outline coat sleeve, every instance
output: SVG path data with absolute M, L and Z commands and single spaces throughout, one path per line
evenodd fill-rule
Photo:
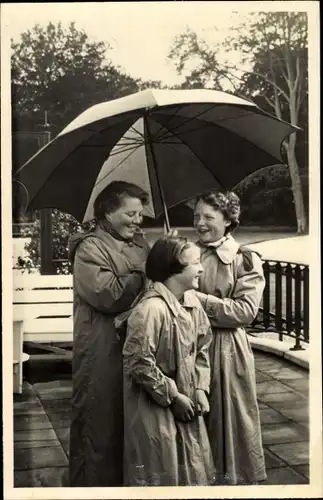
M 163 312 L 156 307 L 152 307 L 149 300 L 134 310 L 128 320 L 127 335 L 123 350 L 123 357 L 124 373 L 130 377 L 138 384 L 144 388 L 159 405 L 165 407 L 169 406 L 178 394 L 177 386 L 174 380 L 166 376 L 157 366 L 155 357 L 163 322 L 162 318 Z
M 113 272 L 112 266 L 96 244 L 95 239 L 89 237 L 80 244 L 75 256 L 74 267 L 74 281 L 77 292 L 83 300 L 87 302 L 95 309 L 106 314 L 116 314 L 124 311 L 130 306 L 140 291 L 144 283 L 144 273 L 140 270 L 132 272 L 126 275 L 118 276 Z
M 210 320 L 213 327 L 220 328 L 233 328 L 242 327 L 250 325 L 255 318 L 257 314 L 265 285 L 265 280 L 261 260 L 257 254 L 252 251 L 252 260 L 253 266 L 250 271 L 246 271 L 243 264 L 241 254 L 238 255 L 241 260 L 238 266 L 238 270 L 236 282 L 234 286 L 232 297 L 222 299 L 209 294 L 197 294 Z
M 209 351 L 210 345 L 212 341 L 212 332 L 211 328 L 210 323 L 206 314 L 202 308 L 198 310 L 199 316 L 198 334 L 197 343 L 197 351 L 195 368 L 196 374 L 196 388 L 204 390 L 207 393 L 209 393 L 210 379 L 210 366 Z

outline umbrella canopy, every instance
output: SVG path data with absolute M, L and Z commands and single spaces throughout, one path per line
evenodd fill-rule
M 269 115 L 250 102 L 223 92 L 208 90 L 146 90 L 129 96 L 95 105 L 78 116 L 55 138 L 28 161 L 17 171 L 16 179 L 24 185 L 28 194 L 28 209 L 56 208 L 73 215 L 79 222 L 93 218 L 93 203 L 97 195 L 113 180 L 124 180 L 135 183 L 148 191 L 152 201 L 145 214 L 156 218 L 170 207 L 211 189 L 231 189 L 254 171 L 282 160 L 281 153 L 282 142 L 290 134 L 300 129 Z

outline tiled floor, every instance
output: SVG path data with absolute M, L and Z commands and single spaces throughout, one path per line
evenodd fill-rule
M 23 395 L 14 397 L 14 446 L 15 456 L 14 487 L 48 487 L 67 486 L 68 446 L 69 436 L 71 382 L 69 368 L 57 365 L 49 370 L 39 367 L 32 367 L 27 375 L 29 382 L 25 382 Z M 255 351 L 257 384 L 268 479 L 265 484 L 309 484 L 309 427 L 308 404 L 308 372 L 282 359 Z

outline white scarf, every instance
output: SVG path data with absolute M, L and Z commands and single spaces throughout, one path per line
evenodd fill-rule
M 222 237 L 218 240 L 214 242 L 206 243 L 205 246 L 215 248 L 217 248 L 223 244 L 229 237 L 229 233 L 228 233 Z

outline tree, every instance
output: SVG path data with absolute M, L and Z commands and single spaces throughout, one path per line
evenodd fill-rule
M 240 51 L 242 65 L 249 62 L 250 70 L 228 63 L 219 63 L 218 58 L 219 45 L 210 48 L 204 41 L 198 40 L 197 35 L 190 30 L 176 38 L 169 55 L 174 60 L 179 74 L 190 61 L 195 60 L 195 69 L 185 77 L 184 85 L 199 78 L 199 84 L 207 84 L 214 88 L 222 89 L 225 81 L 236 95 L 247 97 L 276 114 L 279 119 L 284 119 L 297 126 L 302 122 L 307 129 L 307 19 L 305 13 L 283 12 L 249 14 L 247 19 L 234 30 L 235 34 L 223 42 L 222 46 L 229 50 Z M 297 158 L 297 134 L 293 133 L 283 142 L 289 168 L 298 232 L 306 232 L 307 222 L 300 168 Z M 302 144 L 306 143 L 306 129 L 305 134 Z
M 308 38 L 307 15 L 301 12 L 268 12 L 251 15 L 247 23 L 239 26 L 236 31 L 237 37 L 233 47 L 238 48 L 248 58 L 252 54 L 254 63 L 253 72 L 248 78 L 252 77 L 256 78 L 254 89 L 256 89 L 279 119 L 285 119 L 294 125 L 299 126 L 301 109 L 303 105 L 307 108 L 307 97 L 308 93 L 307 82 L 307 48 Z M 293 132 L 284 142 L 291 180 L 298 232 L 305 232 L 307 228 L 307 221 L 300 170 L 296 155 L 297 134 Z
M 56 26 L 50 22 L 46 28 L 35 25 L 32 29 L 22 33 L 18 43 L 12 42 L 12 54 L 11 58 L 12 72 L 12 89 L 13 131 L 19 130 L 38 131 L 44 122 L 44 114 L 46 110 L 52 136 L 56 135 L 69 122 L 88 107 L 102 101 L 120 97 L 126 94 L 137 91 L 138 87 L 136 81 L 106 59 L 109 45 L 103 42 L 96 42 L 90 41 L 87 34 L 82 30 L 78 30 L 72 22 L 66 30 L 59 22 Z
M 164 86 L 160 80 L 149 80 L 145 81 L 141 79 L 136 80 L 136 81 L 138 88 L 139 91 L 142 91 L 146 89 L 164 89 L 168 88 L 165 84 Z
M 220 63 L 217 56 L 218 45 L 214 47 L 210 48 L 206 42 L 198 37 L 196 33 L 191 29 L 188 26 L 185 31 L 179 35 L 175 37 L 173 44 L 168 55 L 169 59 L 173 61 L 178 74 L 184 76 L 183 83 L 179 86 L 184 89 L 205 88 L 222 91 L 224 90 L 223 83 L 223 79 L 229 79 L 231 84 L 232 83 L 227 71 Z

